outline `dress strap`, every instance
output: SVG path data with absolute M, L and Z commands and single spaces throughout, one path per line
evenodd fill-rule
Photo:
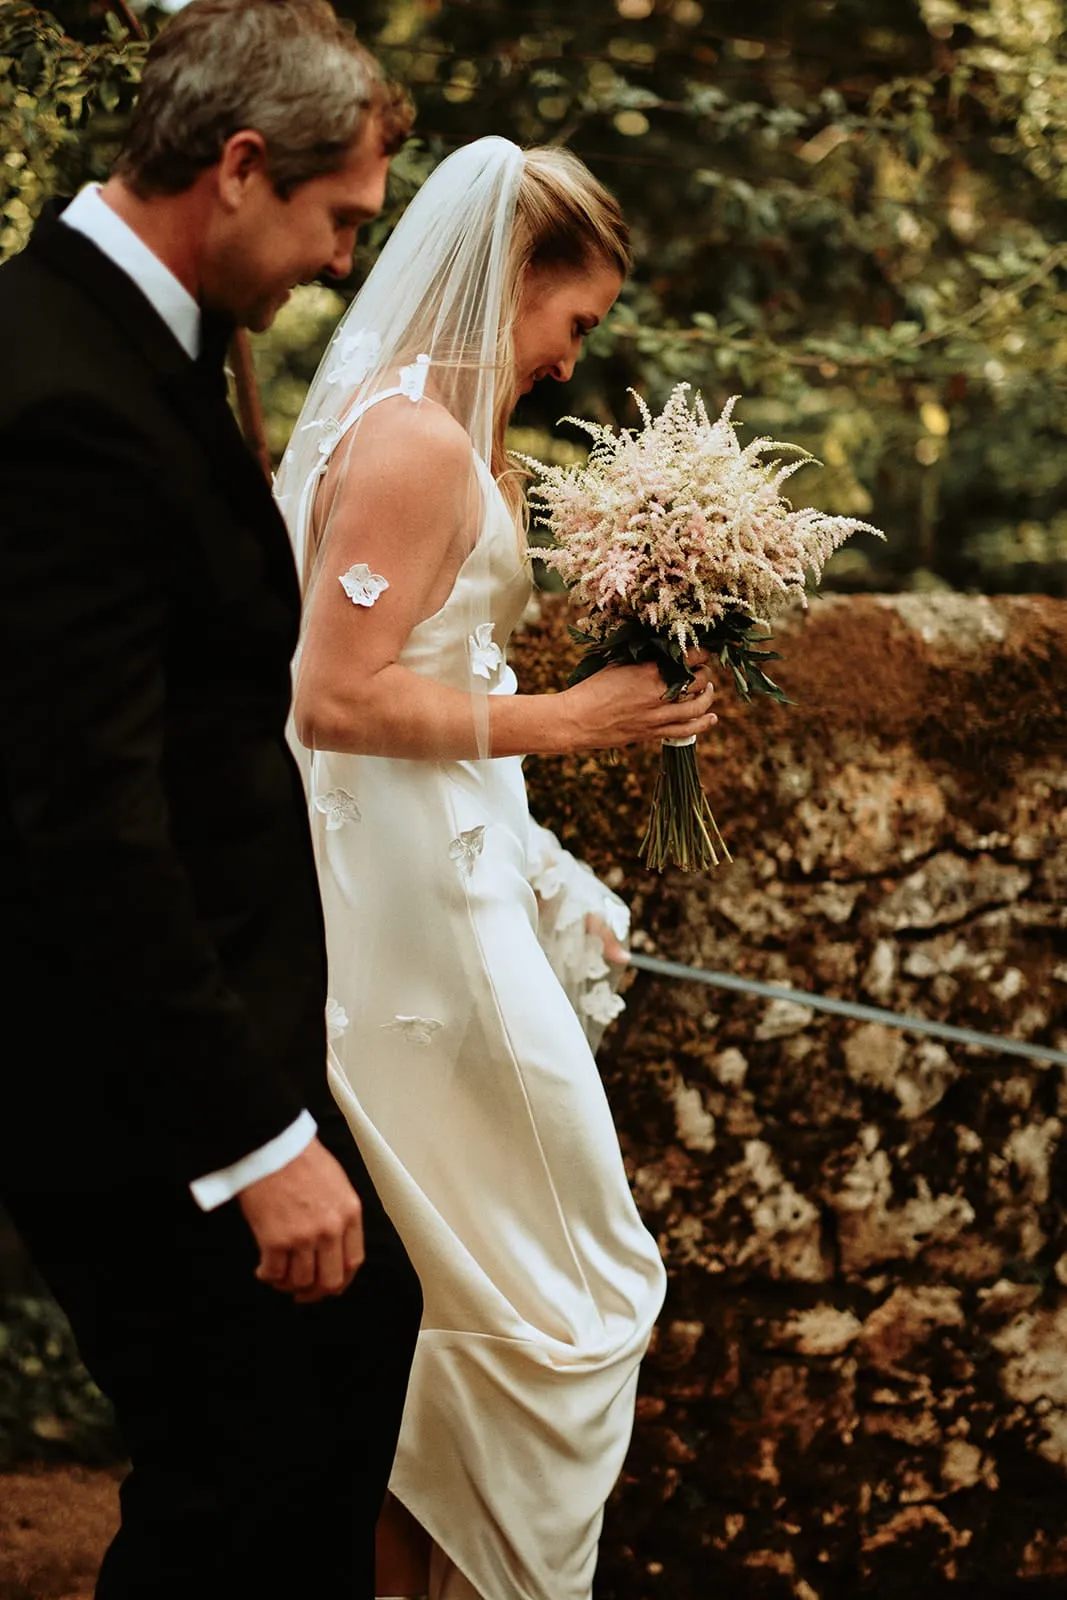
M 341 421 L 334 417 L 304 425 L 305 428 L 321 428 L 318 465 L 308 476 L 303 488 L 297 518 L 297 525 L 301 530 L 305 529 L 320 479 L 327 470 L 333 451 L 355 424 L 376 404 L 393 397 L 405 397 L 414 403 L 423 399 L 430 363 L 429 355 L 420 354 L 413 363 L 400 369 L 399 382 L 396 386 L 377 392 L 361 402 Z

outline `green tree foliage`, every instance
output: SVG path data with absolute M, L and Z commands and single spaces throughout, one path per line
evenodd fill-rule
M 272 445 L 280 449 L 331 323 L 360 280 L 417 183 L 448 150 L 484 132 L 571 144 L 620 196 L 633 227 L 639 263 L 614 315 L 596 334 L 567 394 L 545 385 L 522 405 L 518 442 L 534 450 L 577 448 L 555 421 L 564 409 L 612 421 L 633 421 L 630 384 L 655 404 L 683 377 L 702 389 L 711 408 L 739 391 L 744 425 L 797 440 L 825 462 L 795 485 L 830 510 L 870 516 L 888 529 L 888 545 L 843 550 L 828 576 L 842 586 L 951 583 L 988 588 L 1067 588 L 1067 246 L 1063 245 L 1067 178 L 1067 0 L 767 0 L 748 8 L 711 0 L 340 0 L 389 70 L 411 85 L 419 106 L 418 139 L 400 159 L 391 207 L 367 237 L 351 284 L 294 298 L 274 333 L 256 344 Z M 0 116 L 21 118 L 0 171 L 1 252 L 19 247 L 43 193 L 103 167 L 141 57 L 104 31 L 93 0 L 58 8 L 77 45 L 30 6 L 0 5 Z M 22 30 L 18 49 L 6 42 L 13 16 Z
M 618 193 L 634 228 L 639 264 L 613 319 L 595 335 L 566 406 L 608 420 L 632 420 L 624 392 L 631 383 L 657 404 L 680 377 L 700 387 L 715 409 L 733 391 L 746 396 L 739 413 L 752 428 L 797 439 L 827 464 L 797 484 L 831 510 L 875 517 L 891 533 L 888 546 L 843 551 L 832 568 L 840 582 L 951 581 L 982 586 L 1066 586 L 1067 379 L 1067 251 L 1064 240 L 1067 15 L 1061 0 L 765 0 L 757 7 L 691 0 L 536 0 L 461 0 L 396 3 L 378 37 L 379 54 L 417 93 L 420 133 L 432 158 L 482 131 L 571 144 Z M 557 394 L 540 392 L 525 403 L 524 419 L 545 428 L 562 408 Z
M 15 0 L 0 0 L 0 260 L 23 247 L 42 204 L 53 193 L 72 193 L 84 182 L 105 177 L 116 152 L 140 75 L 145 46 L 132 42 L 114 16 L 92 18 L 96 42 L 86 43 L 68 34 L 50 14 Z M 84 26 L 91 20 L 81 6 L 76 20 Z

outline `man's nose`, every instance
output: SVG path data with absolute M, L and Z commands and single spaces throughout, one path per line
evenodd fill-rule
M 355 245 L 354 241 L 346 246 L 338 246 L 329 262 L 324 269 L 326 275 L 341 280 L 345 279 L 352 273 Z

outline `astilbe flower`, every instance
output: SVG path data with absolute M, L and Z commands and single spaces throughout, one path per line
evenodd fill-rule
M 785 694 L 763 669 L 776 655 L 764 648 L 769 620 L 795 599 L 805 605 L 808 574 L 818 581 L 830 554 L 855 531 L 881 532 L 855 519 L 792 506 L 782 493 L 783 484 L 813 457 L 794 446 L 762 437 L 741 448 L 732 419 L 736 396 L 712 424 L 699 393 L 688 403 L 689 384 L 677 385 L 656 419 L 638 395 L 643 427 L 621 432 L 571 417 L 594 441 L 585 465 L 554 468 L 526 458 L 538 479 L 529 498 L 554 539 L 551 548 L 532 551 L 561 575 L 575 601 L 587 611 L 582 629 L 571 630 L 586 647 L 571 683 L 611 665 L 654 659 L 674 699 L 694 677 L 685 654 L 694 645 L 717 657 L 746 701 L 755 691 L 785 701 Z M 657 870 L 672 863 L 686 870 L 706 868 L 730 857 L 705 796 L 691 739 L 665 741 L 641 857 Z M 783 464 L 777 455 L 784 450 L 799 458 Z
M 781 493 L 784 483 L 813 457 L 794 446 L 760 437 L 741 448 L 732 419 L 735 396 L 712 423 L 699 393 L 690 406 L 687 383 L 676 385 L 662 413 L 655 418 L 636 394 L 644 427 L 620 432 L 577 418 L 565 418 L 591 435 L 594 443 L 584 466 L 551 467 L 530 461 L 540 478 L 530 492 L 536 515 L 550 530 L 554 545 L 534 552 L 563 578 L 577 603 L 588 608 L 587 631 L 591 638 L 604 638 L 627 619 L 635 617 L 657 633 L 669 633 L 683 651 L 732 610 L 764 625 L 794 599 L 805 605 L 807 573 L 818 581 L 831 554 L 853 533 L 861 529 L 883 536 L 867 523 L 806 508 L 794 509 Z M 784 464 L 776 456 L 785 450 L 800 458 Z

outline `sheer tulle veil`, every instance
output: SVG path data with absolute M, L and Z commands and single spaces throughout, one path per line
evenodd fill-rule
M 482 530 L 489 500 L 494 423 L 502 383 L 510 382 L 510 266 L 516 198 L 525 163 L 521 149 L 503 138 L 485 137 L 457 150 L 436 168 L 409 205 L 365 283 L 338 326 L 315 375 L 276 478 L 275 495 L 288 526 L 306 604 L 320 581 L 337 581 L 330 552 L 331 521 L 352 462 L 367 443 L 361 439 L 364 408 L 377 395 L 395 396 L 394 405 L 442 405 L 468 434 L 472 446 L 471 481 L 462 491 L 469 506 L 469 564 L 484 560 Z M 469 683 L 478 755 L 487 755 L 487 681 L 474 672 Z M 479 616 L 474 600 L 466 621 L 471 640 L 487 639 L 488 614 Z M 476 582 L 466 586 L 472 596 L 485 596 L 489 585 Z

